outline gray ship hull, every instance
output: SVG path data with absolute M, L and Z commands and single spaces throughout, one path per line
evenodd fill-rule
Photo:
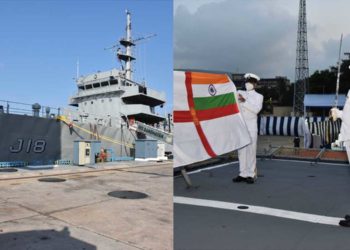
M 51 119 L 11 114 L 2 114 L 0 117 L 0 162 L 22 161 L 31 164 L 49 164 L 58 160 L 73 161 L 73 148 L 75 140 L 87 140 L 96 139 L 101 140 L 101 144 L 103 148 L 112 150 L 117 157 L 131 156 L 131 150 L 129 146 L 133 144 L 135 139 L 133 135 L 125 126 L 122 128 L 79 123 L 74 123 L 75 126 L 71 128 L 63 122 L 55 119 Z M 96 132 L 98 136 L 91 135 Z

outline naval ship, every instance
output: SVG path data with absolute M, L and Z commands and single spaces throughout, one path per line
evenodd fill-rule
M 108 150 L 115 157 L 132 157 L 134 152 L 134 145 L 135 139 L 142 139 L 149 135 L 157 137 L 167 135 L 164 131 L 167 120 L 163 117 L 156 114 L 155 110 L 158 106 L 162 107 L 166 101 L 165 93 L 150 88 L 144 83 L 139 83 L 133 80 L 132 62 L 136 59 L 133 53 L 133 49 L 136 45 L 136 39 L 132 39 L 131 28 L 131 13 L 126 10 L 126 36 L 119 40 L 119 45 L 115 45 L 117 57 L 121 64 L 121 69 L 116 68 L 102 72 L 100 71 L 76 78 L 77 93 L 70 98 L 70 108 L 54 109 L 47 107 L 43 107 L 37 103 L 31 105 L 31 112 L 18 112 L 26 109 L 18 108 L 19 103 L 4 101 L 0 101 L 0 162 L 20 164 L 49 164 L 71 162 L 73 158 L 73 145 L 75 140 L 101 140 L 101 147 Z M 130 126 L 138 125 L 138 129 L 130 130 Z

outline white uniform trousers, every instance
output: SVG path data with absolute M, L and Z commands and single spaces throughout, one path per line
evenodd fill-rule
M 240 171 L 239 175 L 242 177 L 252 177 L 252 178 L 256 177 L 256 161 L 257 141 L 257 131 L 249 131 L 252 143 L 243 148 L 238 150 L 239 165 Z

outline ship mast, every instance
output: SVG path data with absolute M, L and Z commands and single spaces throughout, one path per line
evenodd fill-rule
M 120 50 L 117 51 L 117 55 L 118 59 L 125 62 L 125 69 L 126 73 L 125 78 L 128 80 L 132 81 L 132 66 L 131 62 L 136 59 L 136 58 L 132 56 L 132 46 L 136 46 L 135 45 L 132 39 L 131 32 L 131 14 L 127 9 L 126 11 L 127 17 L 126 34 L 126 38 L 122 38 L 119 43 L 126 48 L 125 49 L 126 53 L 124 53 Z

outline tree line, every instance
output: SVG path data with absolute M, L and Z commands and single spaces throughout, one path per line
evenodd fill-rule
M 316 70 L 308 79 L 308 88 L 305 93 L 314 94 L 335 94 L 336 88 L 337 74 L 338 70 L 337 66 L 331 66 L 327 69 L 321 70 Z M 272 89 L 265 86 L 261 87 L 258 91 L 260 93 L 264 96 L 264 110 L 267 111 L 274 105 L 281 106 L 293 106 L 294 88 L 294 83 L 288 86 L 285 81 L 281 80 L 278 84 L 277 88 Z M 350 59 L 345 59 L 347 60 L 342 60 L 340 70 L 340 75 L 339 94 L 346 94 L 350 88 Z
M 308 93 L 313 94 L 335 94 L 336 88 L 337 74 L 338 70 L 337 66 L 332 66 L 328 69 L 322 70 L 316 70 L 309 78 L 309 89 Z M 348 59 L 342 61 L 340 69 L 340 75 L 339 94 L 346 94 L 350 88 L 350 68 L 349 70 L 350 60 Z

